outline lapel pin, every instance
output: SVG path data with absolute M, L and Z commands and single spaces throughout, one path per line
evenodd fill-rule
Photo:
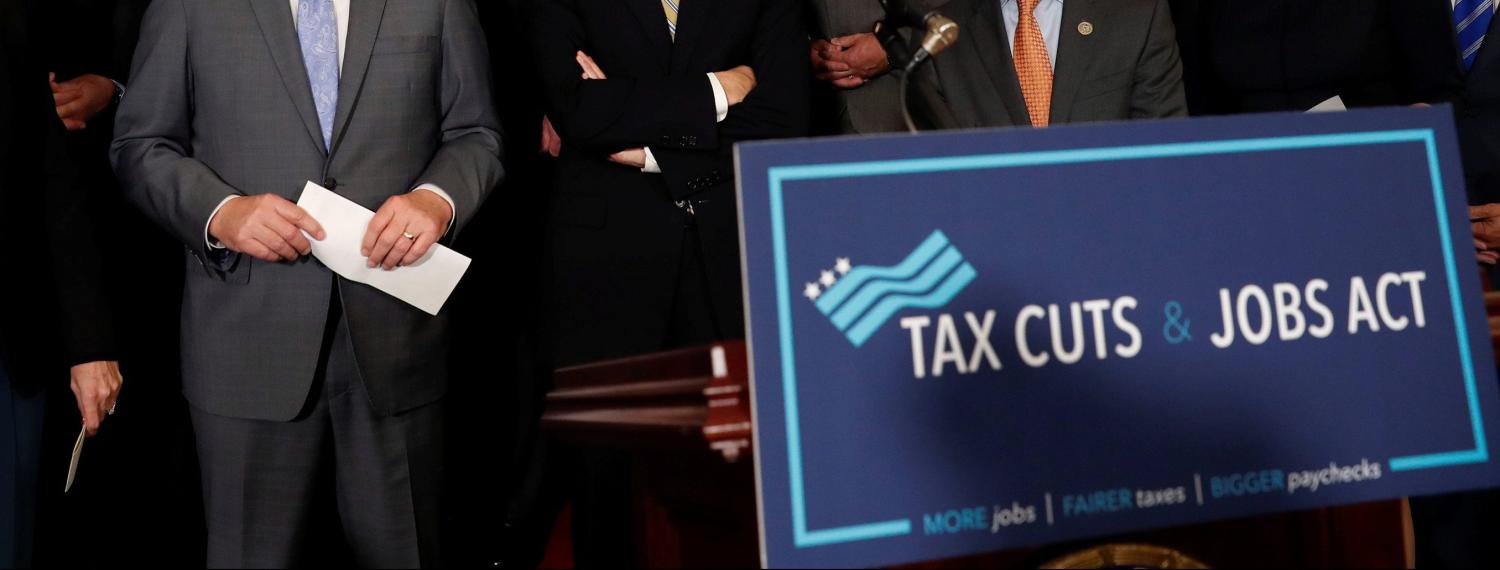
M 1078 24 L 1077 29 L 1079 33 L 1084 36 L 1090 36 L 1094 31 L 1094 26 L 1091 22 L 1087 21 L 1083 21 Z

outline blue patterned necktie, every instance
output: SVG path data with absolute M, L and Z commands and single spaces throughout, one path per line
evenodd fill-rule
M 1494 14 L 1493 0 L 1458 0 L 1454 5 L 1454 16 L 1462 64 L 1465 71 L 1471 70 L 1484 40 Z
M 339 80 L 339 53 L 337 23 L 333 0 L 300 0 L 298 8 L 297 31 L 326 150 L 331 149 L 332 128 L 338 100 Z

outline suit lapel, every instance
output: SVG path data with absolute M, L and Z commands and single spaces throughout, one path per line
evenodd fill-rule
M 1021 92 L 1009 46 L 1008 37 L 999 9 L 999 0 L 978 0 L 974 3 L 979 29 L 962 41 L 970 41 L 979 54 L 984 69 L 1000 96 L 1001 101 L 1014 126 L 1031 125 L 1030 119 Z
M 687 67 L 694 48 L 705 30 L 713 20 L 720 3 L 715 0 L 678 0 L 680 6 L 676 38 L 672 49 L 671 70 L 673 74 L 683 74 L 687 72 Z
M 663 74 L 667 73 L 669 69 L 670 55 L 673 48 L 673 41 L 664 10 L 661 5 L 659 0 L 624 0 L 636 17 L 641 27 L 645 37 L 652 51 L 653 59 Z M 679 24 L 682 16 L 679 12 Z
M 373 49 L 383 18 L 386 0 L 351 0 L 342 70 L 340 76 L 339 95 L 334 124 L 332 150 L 336 151 L 343 137 L 367 73 Z
M 1066 124 L 1070 118 L 1073 101 L 1081 84 L 1085 79 L 1092 60 L 1094 35 L 1083 35 L 1078 29 L 1083 22 L 1093 22 L 1093 0 L 1064 0 L 1063 15 L 1058 31 L 1057 60 L 1055 64 L 1053 91 L 1049 120 L 1049 124 Z
M 256 19 L 269 48 L 284 85 L 307 130 L 320 152 L 324 152 L 325 146 L 314 103 L 288 0 L 250 0 Z

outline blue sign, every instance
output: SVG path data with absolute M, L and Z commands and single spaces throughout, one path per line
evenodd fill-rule
M 1450 109 L 1438 108 L 1246 117 L 741 145 L 738 154 L 764 561 L 771 566 L 862 566 L 918 561 L 1196 521 L 1500 485 L 1500 470 L 1488 456 L 1498 410 L 1496 373 L 1469 230 Z

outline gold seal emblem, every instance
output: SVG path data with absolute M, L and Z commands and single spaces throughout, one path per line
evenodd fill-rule
M 1094 26 L 1091 22 L 1083 21 L 1078 24 L 1077 29 L 1080 34 L 1084 36 L 1091 35 L 1094 31 Z
M 1180 551 L 1148 544 L 1127 543 L 1097 545 L 1065 555 L 1043 563 L 1039 568 L 1074 569 L 1120 568 L 1204 569 L 1210 568 L 1202 562 Z

